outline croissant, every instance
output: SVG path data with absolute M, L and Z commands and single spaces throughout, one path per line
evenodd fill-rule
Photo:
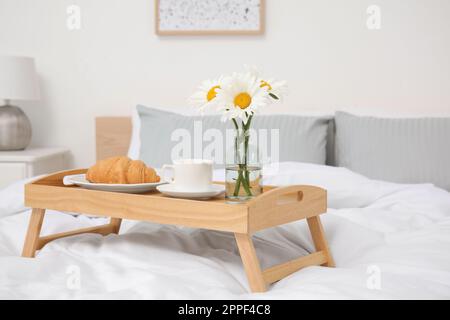
M 146 166 L 144 162 L 139 160 L 132 160 L 124 155 L 119 157 L 113 157 L 98 161 L 95 165 L 89 168 L 86 174 L 86 178 L 89 182 L 96 183 L 123 184 L 129 184 L 150 183 L 159 182 L 160 178 L 154 169 Z

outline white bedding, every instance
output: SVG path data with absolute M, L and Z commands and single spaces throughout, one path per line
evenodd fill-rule
M 368 298 L 377 299 L 450 298 L 450 193 L 430 185 L 403 185 L 371 180 L 342 168 L 296 163 L 281 163 L 277 174 L 274 167 L 265 168 L 265 184 L 312 184 L 326 187 L 329 195 L 329 209 L 322 219 L 337 268 L 313 267 L 305 268 L 273 285 L 266 294 L 249 294 L 247 282 L 232 234 L 129 221 L 124 221 L 119 235 L 83 235 L 57 240 L 45 246 L 34 259 L 19 258 L 30 213 L 20 202 L 20 184 L 0 192 L 0 298 L 8 299 L 65 298 L 184 299 L 241 298 L 308 299 L 339 299 Z M 255 246 L 264 268 L 313 251 L 311 238 L 304 222 L 297 222 L 258 233 L 255 238 Z M 52 233 L 105 223 L 106 219 L 72 215 L 50 211 L 44 222 L 42 234 Z M 224 178 L 218 171 L 215 178 Z

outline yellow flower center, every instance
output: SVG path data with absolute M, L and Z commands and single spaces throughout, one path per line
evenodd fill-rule
M 215 98 L 217 94 L 216 89 L 218 89 L 221 87 L 219 86 L 218 85 L 213 87 L 208 91 L 207 96 L 207 101 L 209 102 Z
M 242 109 L 245 109 L 251 105 L 252 99 L 250 95 L 246 92 L 241 92 L 243 93 L 239 93 L 236 97 L 235 95 L 234 102 L 235 106 L 236 106 Z
M 272 90 L 272 86 L 266 81 L 265 80 L 261 80 L 261 83 L 260 88 L 262 88 L 267 87 L 269 91 Z

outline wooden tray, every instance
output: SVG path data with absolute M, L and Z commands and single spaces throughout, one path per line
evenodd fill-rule
M 130 194 L 90 190 L 74 186 L 64 186 L 63 181 L 64 176 L 85 173 L 88 169 L 81 169 L 55 173 L 25 185 L 25 205 L 33 208 L 23 250 L 22 256 L 31 257 L 50 241 L 64 237 L 85 233 L 96 233 L 104 235 L 119 232 L 122 219 L 137 220 L 230 232 L 234 233 L 252 292 L 264 292 L 267 286 L 306 266 L 317 265 L 334 266 L 319 216 L 327 210 L 326 190 L 318 187 L 301 185 L 281 187 L 264 187 L 263 194 L 245 203 L 230 204 L 222 197 L 209 200 L 194 200 L 170 198 L 156 191 L 145 194 Z M 262 271 L 250 236 L 257 231 L 302 219 L 307 220 L 317 252 L 270 268 Z M 110 223 L 105 225 L 45 236 L 39 236 L 46 209 L 49 209 L 110 217 Z

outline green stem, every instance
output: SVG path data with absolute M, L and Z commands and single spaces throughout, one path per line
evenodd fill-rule
M 248 171 L 246 166 L 244 165 L 243 164 L 241 171 L 240 169 L 242 176 L 242 182 L 241 182 L 243 187 L 247 194 L 247 196 L 252 196 L 252 193 L 250 189 L 251 189 L 249 184 Z
M 242 179 L 242 175 L 240 169 L 238 172 L 238 177 L 236 181 L 235 189 L 233 194 L 236 198 L 239 194 L 241 181 Z
M 242 129 L 244 136 L 244 163 L 242 164 L 240 163 L 241 159 L 240 154 L 238 143 L 239 138 L 239 128 L 238 124 L 234 118 L 232 120 L 237 132 L 237 136 L 235 142 L 236 160 L 239 166 L 238 172 L 238 176 L 236 180 L 235 191 L 234 189 L 233 195 L 237 197 L 239 194 L 241 183 L 248 197 L 252 195 L 250 184 L 250 178 L 248 168 L 248 151 L 249 137 L 247 134 L 251 124 L 252 116 L 250 116 L 246 124 L 242 123 Z
M 234 124 L 237 131 L 239 130 L 238 124 L 237 123 L 235 119 L 233 117 L 232 121 Z
M 246 124 L 242 123 L 243 128 L 245 136 L 244 147 L 244 163 L 247 168 L 248 160 L 248 153 L 249 135 L 247 135 L 247 133 L 250 127 L 252 119 L 253 116 L 251 115 L 248 120 Z
M 250 173 L 248 169 L 249 168 L 246 168 L 245 173 L 245 178 L 248 188 L 251 189 L 250 180 Z
M 253 116 L 254 115 L 251 115 L 248 120 L 246 125 L 244 127 L 246 131 L 250 128 L 251 123 Z
M 245 135 L 244 150 L 245 153 L 244 158 L 244 170 L 245 168 L 244 175 L 243 184 L 248 196 L 252 195 L 250 183 L 250 178 L 248 168 L 248 148 L 250 136 L 247 133 L 250 127 L 252 119 L 252 114 L 245 125 L 243 124 L 244 129 L 246 136 Z

